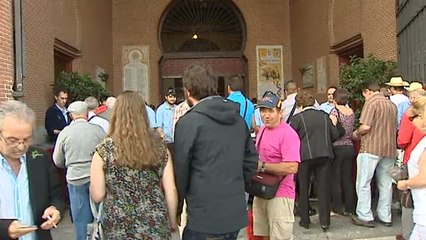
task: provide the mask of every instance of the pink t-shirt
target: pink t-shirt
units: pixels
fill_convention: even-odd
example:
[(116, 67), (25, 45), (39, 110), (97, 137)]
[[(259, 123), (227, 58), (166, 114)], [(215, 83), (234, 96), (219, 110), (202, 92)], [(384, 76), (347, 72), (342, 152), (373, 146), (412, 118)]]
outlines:
[[(259, 156), (261, 160), (267, 163), (288, 162), (300, 162), (300, 140), (298, 135), (291, 126), (282, 121), (278, 126), (272, 129), (263, 126), (259, 131), (256, 141), (257, 142), (256, 147), (259, 153)], [(283, 179), (277, 192), (275, 197), (284, 197), (294, 199), (295, 197), (295, 191), (294, 174), (289, 174)]]

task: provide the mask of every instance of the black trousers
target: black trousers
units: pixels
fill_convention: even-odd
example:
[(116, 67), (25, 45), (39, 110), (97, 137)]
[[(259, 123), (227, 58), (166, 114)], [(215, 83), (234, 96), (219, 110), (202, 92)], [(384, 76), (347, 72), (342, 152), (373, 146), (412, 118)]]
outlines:
[(315, 159), (303, 160), (299, 167), (298, 173), (299, 185), (299, 197), (298, 201), (299, 205), (299, 215), (301, 218), (301, 223), (306, 224), (310, 223), (309, 212), (309, 191), (310, 177), (312, 173), (313, 173), (317, 189), (318, 197), (318, 205), (320, 224), (324, 226), (330, 225), (330, 189), (329, 185), (330, 165), (330, 158), (317, 158)]
[[(346, 145), (344, 146), (335, 146), (334, 148), (335, 158), (331, 165), (330, 183), (331, 189), (331, 208), (334, 212), (339, 213), (343, 212), (343, 210), (349, 213), (355, 213), (355, 205), (354, 188), (352, 180), (353, 168), (353, 159), (355, 155), (354, 147), (350, 145)], [(344, 203), (344, 210), (343, 207), (343, 201)]]

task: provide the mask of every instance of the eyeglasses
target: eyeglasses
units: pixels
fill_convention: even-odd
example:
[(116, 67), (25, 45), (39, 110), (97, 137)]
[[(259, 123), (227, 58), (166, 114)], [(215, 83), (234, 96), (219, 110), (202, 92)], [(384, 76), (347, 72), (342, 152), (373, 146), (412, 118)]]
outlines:
[(409, 119), (411, 122), (418, 117), (421, 117), (421, 114), (416, 114), (414, 115), (409, 117)]
[(28, 139), (21, 140), (14, 138), (5, 138), (2, 132), (0, 132), (0, 136), (9, 147), (13, 147), (13, 148), (17, 147), (21, 144), (25, 146), (29, 146), (32, 142), (32, 137), (26, 138)]

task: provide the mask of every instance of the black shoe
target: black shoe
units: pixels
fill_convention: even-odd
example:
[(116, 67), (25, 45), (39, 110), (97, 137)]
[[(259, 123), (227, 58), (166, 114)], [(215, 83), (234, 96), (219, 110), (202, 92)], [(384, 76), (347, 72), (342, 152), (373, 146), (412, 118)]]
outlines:
[(387, 222), (383, 221), (378, 218), (377, 217), (377, 222), (378, 222), (382, 224), (387, 227), (391, 227), (392, 226), (392, 222)]
[(299, 222), (299, 225), (304, 228), (306, 229), (310, 229), (309, 228), (310, 223), (305, 223)]
[(372, 221), (365, 221), (361, 220), (356, 216), (352, 215), (351, 218), (354, 225), (362, 226), (372, 228), (374, 228), (374, 222)]
[(321, 227), (323, 231), (323, 232), (327, 232), (329, 229), (329, 225), (321, 225)]

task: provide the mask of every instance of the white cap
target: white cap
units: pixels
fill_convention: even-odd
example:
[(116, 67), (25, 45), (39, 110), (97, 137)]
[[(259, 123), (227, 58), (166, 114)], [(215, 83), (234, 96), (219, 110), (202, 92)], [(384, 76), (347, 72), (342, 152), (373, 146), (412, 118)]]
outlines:
[(68, 106), (67, 111), (71, 113), (73, 113), (80, 114), (88, 111), (87, 108), (87, 104), (85, 102), (81, 101), (74, 101)]

